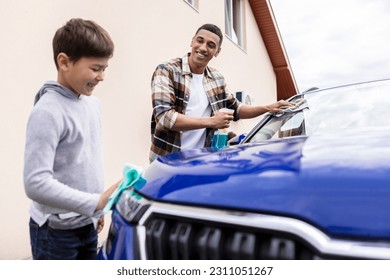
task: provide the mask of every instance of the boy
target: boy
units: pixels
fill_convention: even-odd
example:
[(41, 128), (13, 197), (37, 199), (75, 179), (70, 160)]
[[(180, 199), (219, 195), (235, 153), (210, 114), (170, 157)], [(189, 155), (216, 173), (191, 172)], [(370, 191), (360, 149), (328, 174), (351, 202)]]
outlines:
[(119, 184), (119, 182), (110, 187), (107, 191), (103, 192), (103, 162), (101, 142), (100, 104), (96, 97), (92, 96), (95, 86), (104, 79), (104, 72), (113, 53), (114, 45), (108, 33), (101, 27), (92, 21), (80, 19), (71, 19), (55, 33), (53, 40), (54, 59), (57, 70), (57, 81), (47, 81), (35, 96), (34, 107), (28, 119), (26, 135), (24, 172), (24, 183), (26, 194), (33, 201), (30, 210), (30, 236), (33, 259), (96, 259), (97, 251), (97, 234), (103, 227), (102, 211), (109, 197)]

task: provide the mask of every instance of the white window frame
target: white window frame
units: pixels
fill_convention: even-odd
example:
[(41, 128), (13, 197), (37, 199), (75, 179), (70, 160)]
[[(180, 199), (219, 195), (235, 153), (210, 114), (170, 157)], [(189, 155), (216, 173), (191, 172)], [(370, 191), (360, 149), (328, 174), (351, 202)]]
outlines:
[(244, 5), (243, 0), (225, 0), (225, 32), (228, 38), (241, 47), (244, 47)]
[(199, 0), (183, 0), (193, 8), (196, 10), (198, 10), (199, 4)]

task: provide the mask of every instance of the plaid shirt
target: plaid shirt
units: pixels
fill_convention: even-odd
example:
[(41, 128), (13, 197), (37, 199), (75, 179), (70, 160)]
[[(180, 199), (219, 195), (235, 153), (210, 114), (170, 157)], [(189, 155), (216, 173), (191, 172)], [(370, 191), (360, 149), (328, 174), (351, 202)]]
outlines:
[[(152, 142), (149, 159), (152, 161), (158, 157), (164, 155), (179, 151), (181, 146), (181, 132), (171, 130), (176, 120), (178, 114), (185, 114), (186, 109), (190, 96), (190, 85), (192, 76), (188, 61), (189, 53), (182, 58), (176, 58), (164, 64), (158, 65), (153, 75), (151, 84), (153, 112), (151, 120), (151, 132)], [(226, 86), (224, 78), (219, 71), (206, 66), (204, 76), (203, 85), (208, 97), (213, 113), (222, 108), (227, 108), (234, 109), (234, 120), (238, 120), (238, 108), (240, 104), (238, 100), (231, 94), (226, 91)], [(205, 143), (205, 147), (210, 146), (215, 129), (207, 129)]]

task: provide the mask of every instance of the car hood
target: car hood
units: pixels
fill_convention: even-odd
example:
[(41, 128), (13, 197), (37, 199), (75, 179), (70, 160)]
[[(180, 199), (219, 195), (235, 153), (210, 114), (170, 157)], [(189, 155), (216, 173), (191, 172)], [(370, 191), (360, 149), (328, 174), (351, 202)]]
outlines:
[(306, 137), (294, 137), (268, 141), (254, 144), (244, 144), (216, 151), (210, 148), (182, 152), (163, 157), (153, 162), (144, 173), (148, 183), (139, 191), (150, 199), (175, 203), (206, 206), (216, 208), (280, 215), (301, 219), (316, 226), (331, 235), (340, 237), (373, 238), (390, 239), (390, 131), (372, 128), (361, 131), (327, 132)]

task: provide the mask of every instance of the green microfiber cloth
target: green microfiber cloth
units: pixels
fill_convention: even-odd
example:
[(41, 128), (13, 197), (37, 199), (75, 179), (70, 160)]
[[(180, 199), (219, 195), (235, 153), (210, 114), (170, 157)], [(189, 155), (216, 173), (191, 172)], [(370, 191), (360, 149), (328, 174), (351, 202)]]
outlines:
[(126, 163), (123, 169), (123, 176), (124, 178), (118, 187), (110, 197), (109, 196), (108, 202), (104, 208), (102, 212), (106, 213), (112, 209), (119, 199), (123, 191), (132, 187), (136, 190), (138, 190), (142, 188), (146, 183), (146, 179), (142, 177), (142, 168), (139, 167), (128, 163)]

